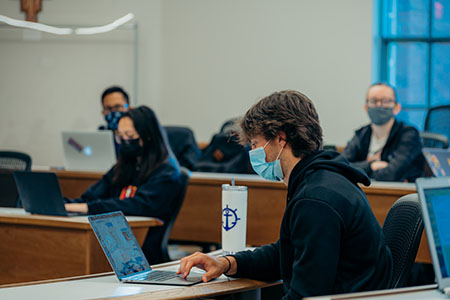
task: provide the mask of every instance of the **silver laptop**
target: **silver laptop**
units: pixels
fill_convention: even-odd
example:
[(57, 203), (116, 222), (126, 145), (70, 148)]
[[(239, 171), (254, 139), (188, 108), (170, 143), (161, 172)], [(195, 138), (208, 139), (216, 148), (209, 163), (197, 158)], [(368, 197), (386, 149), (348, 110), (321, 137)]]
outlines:
[(63, 131), (62, 134), (63, 147), (65, 162), (65, 168), (68, 170), (93, 171), (99, 171), (104, 172), (110, 169), (116, 162), (115, 148), (113, 140), (113, 132), (109, 130), (102, 131), (84, 132), (67, 131)]
[(202, 274), (193, 272), (185, 279), (178, 275), (174, 271), (152, 270), (147, 260), (128, 223), (122, 212), (114, 212), (87, 217), (98, 240), (110, 264), (120, 282), (141, 283), (187, 286), (200, 283)]
[(450, 177), (441, 177), (437, 178), (421, 178), (417, 179), (416, 184), (423, 215), (426, 232), (431, 256), (434, 270), (438, 285), (439, 290), (443, 291), (445, 294), (450, 295)]

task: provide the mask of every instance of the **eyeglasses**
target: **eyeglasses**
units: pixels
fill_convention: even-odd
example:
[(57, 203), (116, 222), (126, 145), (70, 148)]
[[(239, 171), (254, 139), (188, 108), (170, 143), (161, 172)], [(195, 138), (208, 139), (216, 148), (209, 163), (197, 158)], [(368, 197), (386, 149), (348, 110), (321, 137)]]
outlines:
[(383, 106), (390, 106), (395, 103), (395, 100), (390, 98), (386, 98), (380, 99), (370, 98), (372, 99), (367, 99), (367, 104), (370, 106), (375, 106), (379, 103)]
[(104, 115), (107, 115), (111, 113), (112, 112), (121, 112), (126, 111), (124, 110), (128, 108), (128, 105), (126, 104), (124, 105), (117, 105), (109, 107), (104, 107), (103, 111), (102, 111)]

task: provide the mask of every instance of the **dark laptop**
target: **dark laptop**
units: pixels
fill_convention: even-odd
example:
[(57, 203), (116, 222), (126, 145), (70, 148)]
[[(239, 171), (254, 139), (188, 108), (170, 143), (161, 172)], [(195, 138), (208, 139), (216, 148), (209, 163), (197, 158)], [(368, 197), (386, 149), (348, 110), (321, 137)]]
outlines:
[(185, 280), (174, 271), (153, 270), (150, 266), (126, 219), (122, 212), (114, 212), (87, 217), (98, 240), (107, 258), (119, 281), (130, 283), (140, 283), (187, 286), (200, 283), (202, 274), (193, 272)]
[(18, 207), (18, 193), (17, 189), (13, 175), (14, 170), (6, 169), (0, 169), (0, 207)]
[(430, 148), (423, 148), (422, 151), (427, 163), (427, 167), (425, 171), (427, 177), (429, 175), (436, 177), (446, 176), (450, 176), (450, 149)]
[(427, 239), (432, 260), (433, 266), (439, 290), (450, 296), (450, 177), (440, 177), (438, 178), (421, 178), (417, 179), (416, 184), (423, 215)]
[(57, 177), (55, 173), (45, 172), (36, 172), (14, 171), (14, 177), (23, 207), (28, 212), (32, 214), (37, 214), (59, 216), (75, 216), (81, 214), (68, 214), (64, 206), (65, 202), (61, 192)]

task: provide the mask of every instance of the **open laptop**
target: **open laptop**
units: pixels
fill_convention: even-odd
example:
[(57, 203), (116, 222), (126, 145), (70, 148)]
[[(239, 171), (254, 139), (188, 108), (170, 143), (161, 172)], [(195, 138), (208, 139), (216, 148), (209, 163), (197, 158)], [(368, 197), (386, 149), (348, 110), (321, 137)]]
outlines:
[(18, 207), (18, 193), (16, 185), (14, 179), (13, 174), (14, 170), (8, 169), (0, 169), (0, 207)]
[(192, 272), (185, 280), (174, 271), (152, 270), (147, 260), (128, 223), (122, 212), (114, 212), (87, 217), (98, 240), (110, 264), (120, 282), (143, 283), (186, 286), (200, 283), (202, 274)]
[(450, 176), (450, 149), (430, 148), (422, 148), (422, 152), (426, 160), (428, 168), (427, 167), (426, 173), (427, 173), (428, 169), (432, 171), (430, 173), (425, 175), (432, 175), (436, 177), (446, 176)]
[(110, 169), (115, 164), (116, 160), (115, 147), (113, 141), (113, 132), (109, 130), (102, 130), (104, 131), (88, 132), (62, 131), (62, 136), (65, 164), (65, 168), (68, 170), (93, 171), (100, 171), (104, 172)]
[(61, 192), (57, 177), (55, 173), (45, 172), (37, 172), (15, 171), (13, 174), (18, 191), (23, 206), (26, 211), (32, 214), (38, 214), (58, 216), (72, 216), (83, 215), (79, 213), (68, 213), (64, 207), (65, 202)]
[(421, 178), (417, 179), (416, 184), (423, 215), (426, 232), (431, 256), (434, 270), (438, 285), (439, 290), (443, 291), (445, 294), (450, 295), (450, 177), (441, 177), (437, 178)]

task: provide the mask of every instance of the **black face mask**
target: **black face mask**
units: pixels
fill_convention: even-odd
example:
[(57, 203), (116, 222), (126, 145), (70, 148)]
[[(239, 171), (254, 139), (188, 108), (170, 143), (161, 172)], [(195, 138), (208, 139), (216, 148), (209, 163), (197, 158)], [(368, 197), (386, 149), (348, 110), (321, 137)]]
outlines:
[(139, 138), (135, 139), (129, 140), (121, 140), (120, 150), (120, 154), (126, 158), (134, 158), (140, 156), (142, 153), (142, 148), (139, 143)]

